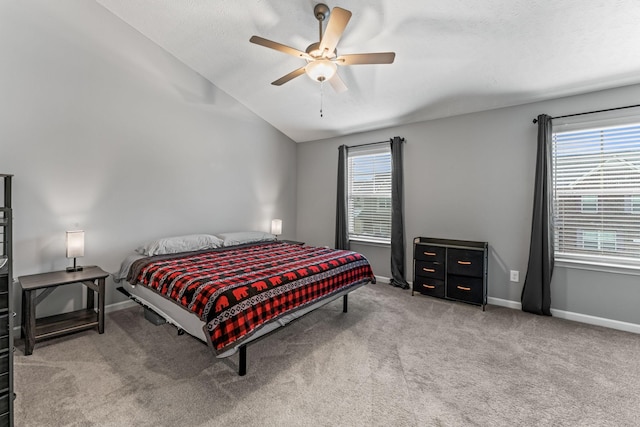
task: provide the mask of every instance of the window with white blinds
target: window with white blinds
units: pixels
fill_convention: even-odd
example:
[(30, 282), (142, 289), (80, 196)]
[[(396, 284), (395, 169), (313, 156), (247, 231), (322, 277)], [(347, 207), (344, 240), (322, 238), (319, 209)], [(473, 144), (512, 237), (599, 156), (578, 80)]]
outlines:
[(640, 268), (640, 121), (637, 117), (605, 122), (578, 125), (554, 126), (552, 146), (553, 166), (555, 249), (556, 260), (610, 266)]
[(381, 243), (390, 243), (391, 229), (391, 154), (389, 145), (381, 146), (376, 145), (362, 148), (350, 148), (348, 155), (347, 186), (349, 239)]

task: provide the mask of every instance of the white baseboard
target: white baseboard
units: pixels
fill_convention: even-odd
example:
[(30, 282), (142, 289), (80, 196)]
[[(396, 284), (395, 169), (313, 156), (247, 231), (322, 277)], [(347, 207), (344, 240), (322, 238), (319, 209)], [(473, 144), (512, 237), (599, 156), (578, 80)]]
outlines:
[(519, 302), (492, 297), (488, 297), (487, 302), (488, 304), (500, 306), (514, 309), (521, 310), (521, 303)]
[(632, 323), (603, 318), (589, 315), (577, 313), (554, 309), (551, 309), (552, 315), (559, 318), (605, 327), (633, 333), (640, 334), (640, 325)]
[[(618, 330), (640, 334), (640, 325), (632, 323), (619, 321), (611, 319), (604, 318), (578, 313), (555, 309), (550, 310), (553, 316), (558, 318), (599, 326), (605, 327)], [(520, 310), (522, 309), (521, 303), (514, 301), (490, 297), (488, 299), (488, 304), (489, 304)]]
[[(551, 312), (554, 317), (599, 326), (640, 334), (640, 325), (632, 323), (620, 321), (567, 311), (554, 309), (552, 307)], [(519, 310), (523, 309), (520, 302), (492, 297), (487, 297), (488, 304)], [(136, 306), (136, 301), (128, 300), (105, 306), (105, 313), (111, 312)], [(376, 282), (386, 284), (390, 283), (390, 278), (376, 275)]]
[(120, 310), (136, 306), (137, 304), (135, 301), (131, 300), (126, 300), (126, 301), (110, 304), (105, 306), (105, 313), (109, 313), (111, 312)]

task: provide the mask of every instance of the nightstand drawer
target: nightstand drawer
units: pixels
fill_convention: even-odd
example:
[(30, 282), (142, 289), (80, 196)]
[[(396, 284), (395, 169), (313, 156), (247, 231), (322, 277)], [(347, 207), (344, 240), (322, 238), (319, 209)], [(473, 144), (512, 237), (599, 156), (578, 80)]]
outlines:
[(433, 262), (438, 262), (444, 265), (445, 259), (446, 248), (437, 246), (422, 245), (418, 244), (415, 247), (414, 259), (419, 260)]
[(447, 275), (447, 285), (446, 294), (447, 298), (478, 304), (484, 304), (483, 297), (484, 294), (483, 289), (483, 279), (479, 278), (453, 275)]
[(448, 273), (456, 275), (460, 275), (476, 277), (482, 277), (484, 269), (484, 253), (481, 251), (457, 249), (449, 249), (447, 255)]
[(445, 267), (443, 263), (433, 262), (421, 261), (415, 260), (415, 276), (419, 278), (419, 276), (444, 280), (445, 271)]
[(422, 294), (442, 298), (444, 298), (445, 294), (445, 282), (442, 280), (420, 277), (419, 276), (414, 279), (413, 290), (421, 293)]

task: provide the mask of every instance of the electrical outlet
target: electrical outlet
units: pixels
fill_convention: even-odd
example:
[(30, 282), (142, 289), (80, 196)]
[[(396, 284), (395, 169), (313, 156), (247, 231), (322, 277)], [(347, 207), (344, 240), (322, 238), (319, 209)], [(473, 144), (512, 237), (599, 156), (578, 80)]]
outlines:
[(519, 282), (519, 271), (515, 270), (511, 270), (510, 273), (510, 281), (513, 282)]

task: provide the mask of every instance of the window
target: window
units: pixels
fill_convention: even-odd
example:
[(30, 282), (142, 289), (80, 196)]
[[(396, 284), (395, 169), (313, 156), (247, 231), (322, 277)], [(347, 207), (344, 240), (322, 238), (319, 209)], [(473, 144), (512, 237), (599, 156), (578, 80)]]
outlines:
[(640, 214), (640, 195), (634, 195), (630, 196), (626, 196), (625, 199), (625, 211), (629, 212), (630, 213)]
[(581, 197), (581, 212), (584, 213), (596, 213), (598, 210), (598, 197), (596, 196), (590, 196), (584, 195), (582, 196)]
[(349, 239), (382, 243), (390, 243), (391, 229), (391, 154), (389, 145), (379, 146), (359, 148), (353, 148), (349, 150), (347, 166), (347, 212), (349, 224)]
[(635, 118), (616, 118), (587, 123), (554, 123), (552, 144), (555, 242), (555, 256), (557, 260), (601, 265), (640, 268), (640, 185), (640, 119)]
[(578, 234), (579, 238), (579, 246), (584, 249), (594, 250), (603, 250), (616, 251), (616, 231), (605, 232), (601, 230), (579, 230)]

